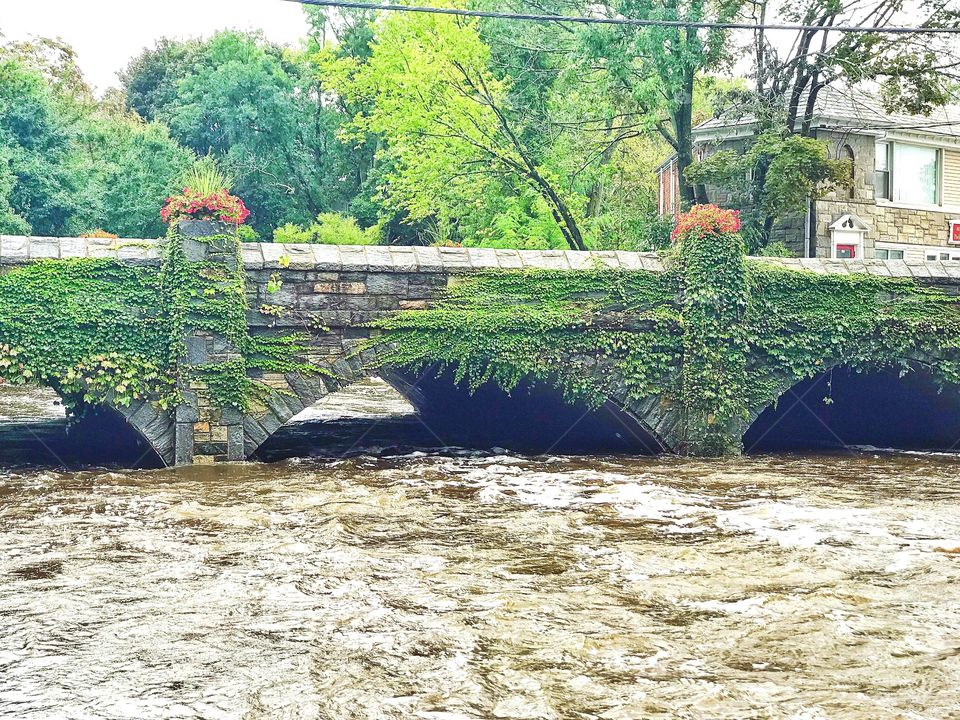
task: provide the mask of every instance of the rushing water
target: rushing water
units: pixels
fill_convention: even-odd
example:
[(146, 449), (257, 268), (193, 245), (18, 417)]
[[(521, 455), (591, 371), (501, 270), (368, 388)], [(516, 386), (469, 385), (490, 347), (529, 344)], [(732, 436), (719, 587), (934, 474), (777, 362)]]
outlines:
[(0, 472), (0, 718), (418, 718), (438, 720), (469, 718), (631, 718), (938, 719), (960, 717), (960, 458), (950, 455), (871, 453), (837, 456), (768, 456), (716, 462), (624, 457), (538, 457), (449, 451), (382, 457), (367, 455), (155, 471), (17, 469)]

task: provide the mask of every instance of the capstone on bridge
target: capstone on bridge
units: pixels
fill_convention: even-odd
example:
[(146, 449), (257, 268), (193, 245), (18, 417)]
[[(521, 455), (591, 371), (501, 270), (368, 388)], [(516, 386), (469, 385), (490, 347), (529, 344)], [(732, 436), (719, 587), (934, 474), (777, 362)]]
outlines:
[[(268, 244), (242, 244), (241, 253), (246, 279), (249, 329), (253, 336), (308, 331), (310, 338), (306, 360), (328, 370), (329, 374), (265, 373), (256, 378), (266, 389), (262, 402), (248, 412), (214, 407), (199, 394), (187, 387), (183, 404), (173, 410), (164, 410), (148, 399), (135, 401), (128, 407), (115, 407), (168, 465), (247, 459), (284, 424), (324, 396), (372, 374), (381, 374), (423, 411), (431, 400), (422, 394), (402, 368), (380, 368), (378, 347), (356, 350), (374, 331), (369, 324), (399, 311), (431, 308), (457, 277), (479, 273), (541, 269), (575, 272), (604, 266), (628, 272), (664, 273), (664, 261), (655, 254), (618, 252), (524, 251), (499, 249)], [(0, 272), (35, 261), (77, 258), (111, 258), (121, 263), (160, 268), (161, 260), (156, 241), (0, 236)], [(749, 260), (827, 275), (866, 274), (910, 279), (953, 295), (960, 295), (960, 264), (892, 261), (764, 258)], [(608, 399), (618, 421), (647, 437), (651, 450), (670, 452), (683, 449), (683, 416), (655, 395), (632, 400), (625, 395)], [(198, 365), (227, 357), (230, 351), (215, 338), (201, 333), (185, 339), (188, 352), (187, 363)], [(764, 410), (751, 407), (751, 422)], [(196, 246), (197, 260), (210, 250)], [(276, 313), (262, 312), (263, 307), (278, 308)]]

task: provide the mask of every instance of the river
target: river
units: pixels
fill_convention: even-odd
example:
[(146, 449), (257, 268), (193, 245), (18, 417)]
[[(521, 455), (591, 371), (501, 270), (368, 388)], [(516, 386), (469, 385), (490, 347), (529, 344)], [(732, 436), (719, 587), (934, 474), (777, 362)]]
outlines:
[[(54, 464), (13, 466), (0, 475), (0, 718), (278, 718), (459, 720), (469, 718), (910, 719), (960, 718), (960, 458), (951, 454), (862, 452), (839, 455), (774, 455), (719, 461), (613, 456), (525, 456), (499, 451), (371, 451), (355, 440), (349, 455), (171, 470), (65, 469)], [(7, 399), (7, 417), (59, 413), (50, 397), (24, 393)], [(323, 406), (299, 431), (301, 438), (337, 414)], [(353, 413), (377, 415), (354, 400)], [(403, 406), (388, 411), (402, 421)]]

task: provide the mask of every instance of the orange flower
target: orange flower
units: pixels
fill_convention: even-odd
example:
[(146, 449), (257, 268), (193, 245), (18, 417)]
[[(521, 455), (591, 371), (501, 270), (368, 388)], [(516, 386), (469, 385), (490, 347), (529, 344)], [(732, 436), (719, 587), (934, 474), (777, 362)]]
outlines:
[(680, 215), (671, 234), (671, 240), (675, 241), (681, 237), (693, 234), (703, 235), (717, 233), (734, 233), (739, 232), (741, 225), (739, 211), (723, 209), (714, 204), (694, 205), (688, 212)]
[(186, 187), (181, 195), (168, 198), (160, 213), (162, 219), (169, 224), (185, 217), (192, 217), (196, 219), (217, 219), (239, 225), (244, 223), (251, 213), (240, 198), (230, 195), (226, 190), (204, 196)]

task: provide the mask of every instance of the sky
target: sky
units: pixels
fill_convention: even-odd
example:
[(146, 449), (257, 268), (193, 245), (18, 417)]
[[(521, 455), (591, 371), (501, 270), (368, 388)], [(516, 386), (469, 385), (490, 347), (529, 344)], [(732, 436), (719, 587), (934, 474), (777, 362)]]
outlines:
[(31, 36), (60, 37), (77, 51), (79, 64), (90, 84), (99, 92), (118, 84), (116, 73), (145, 48), (150, 47), (161, 37), (183, 38), (209, 35), (220, 29), (262, 29), (269, 40), (293, 45), (306, 34), (307, 27), (300, 5), (282, 0), (0, 0), (0, 33), (8, 40), (20, 40)]

